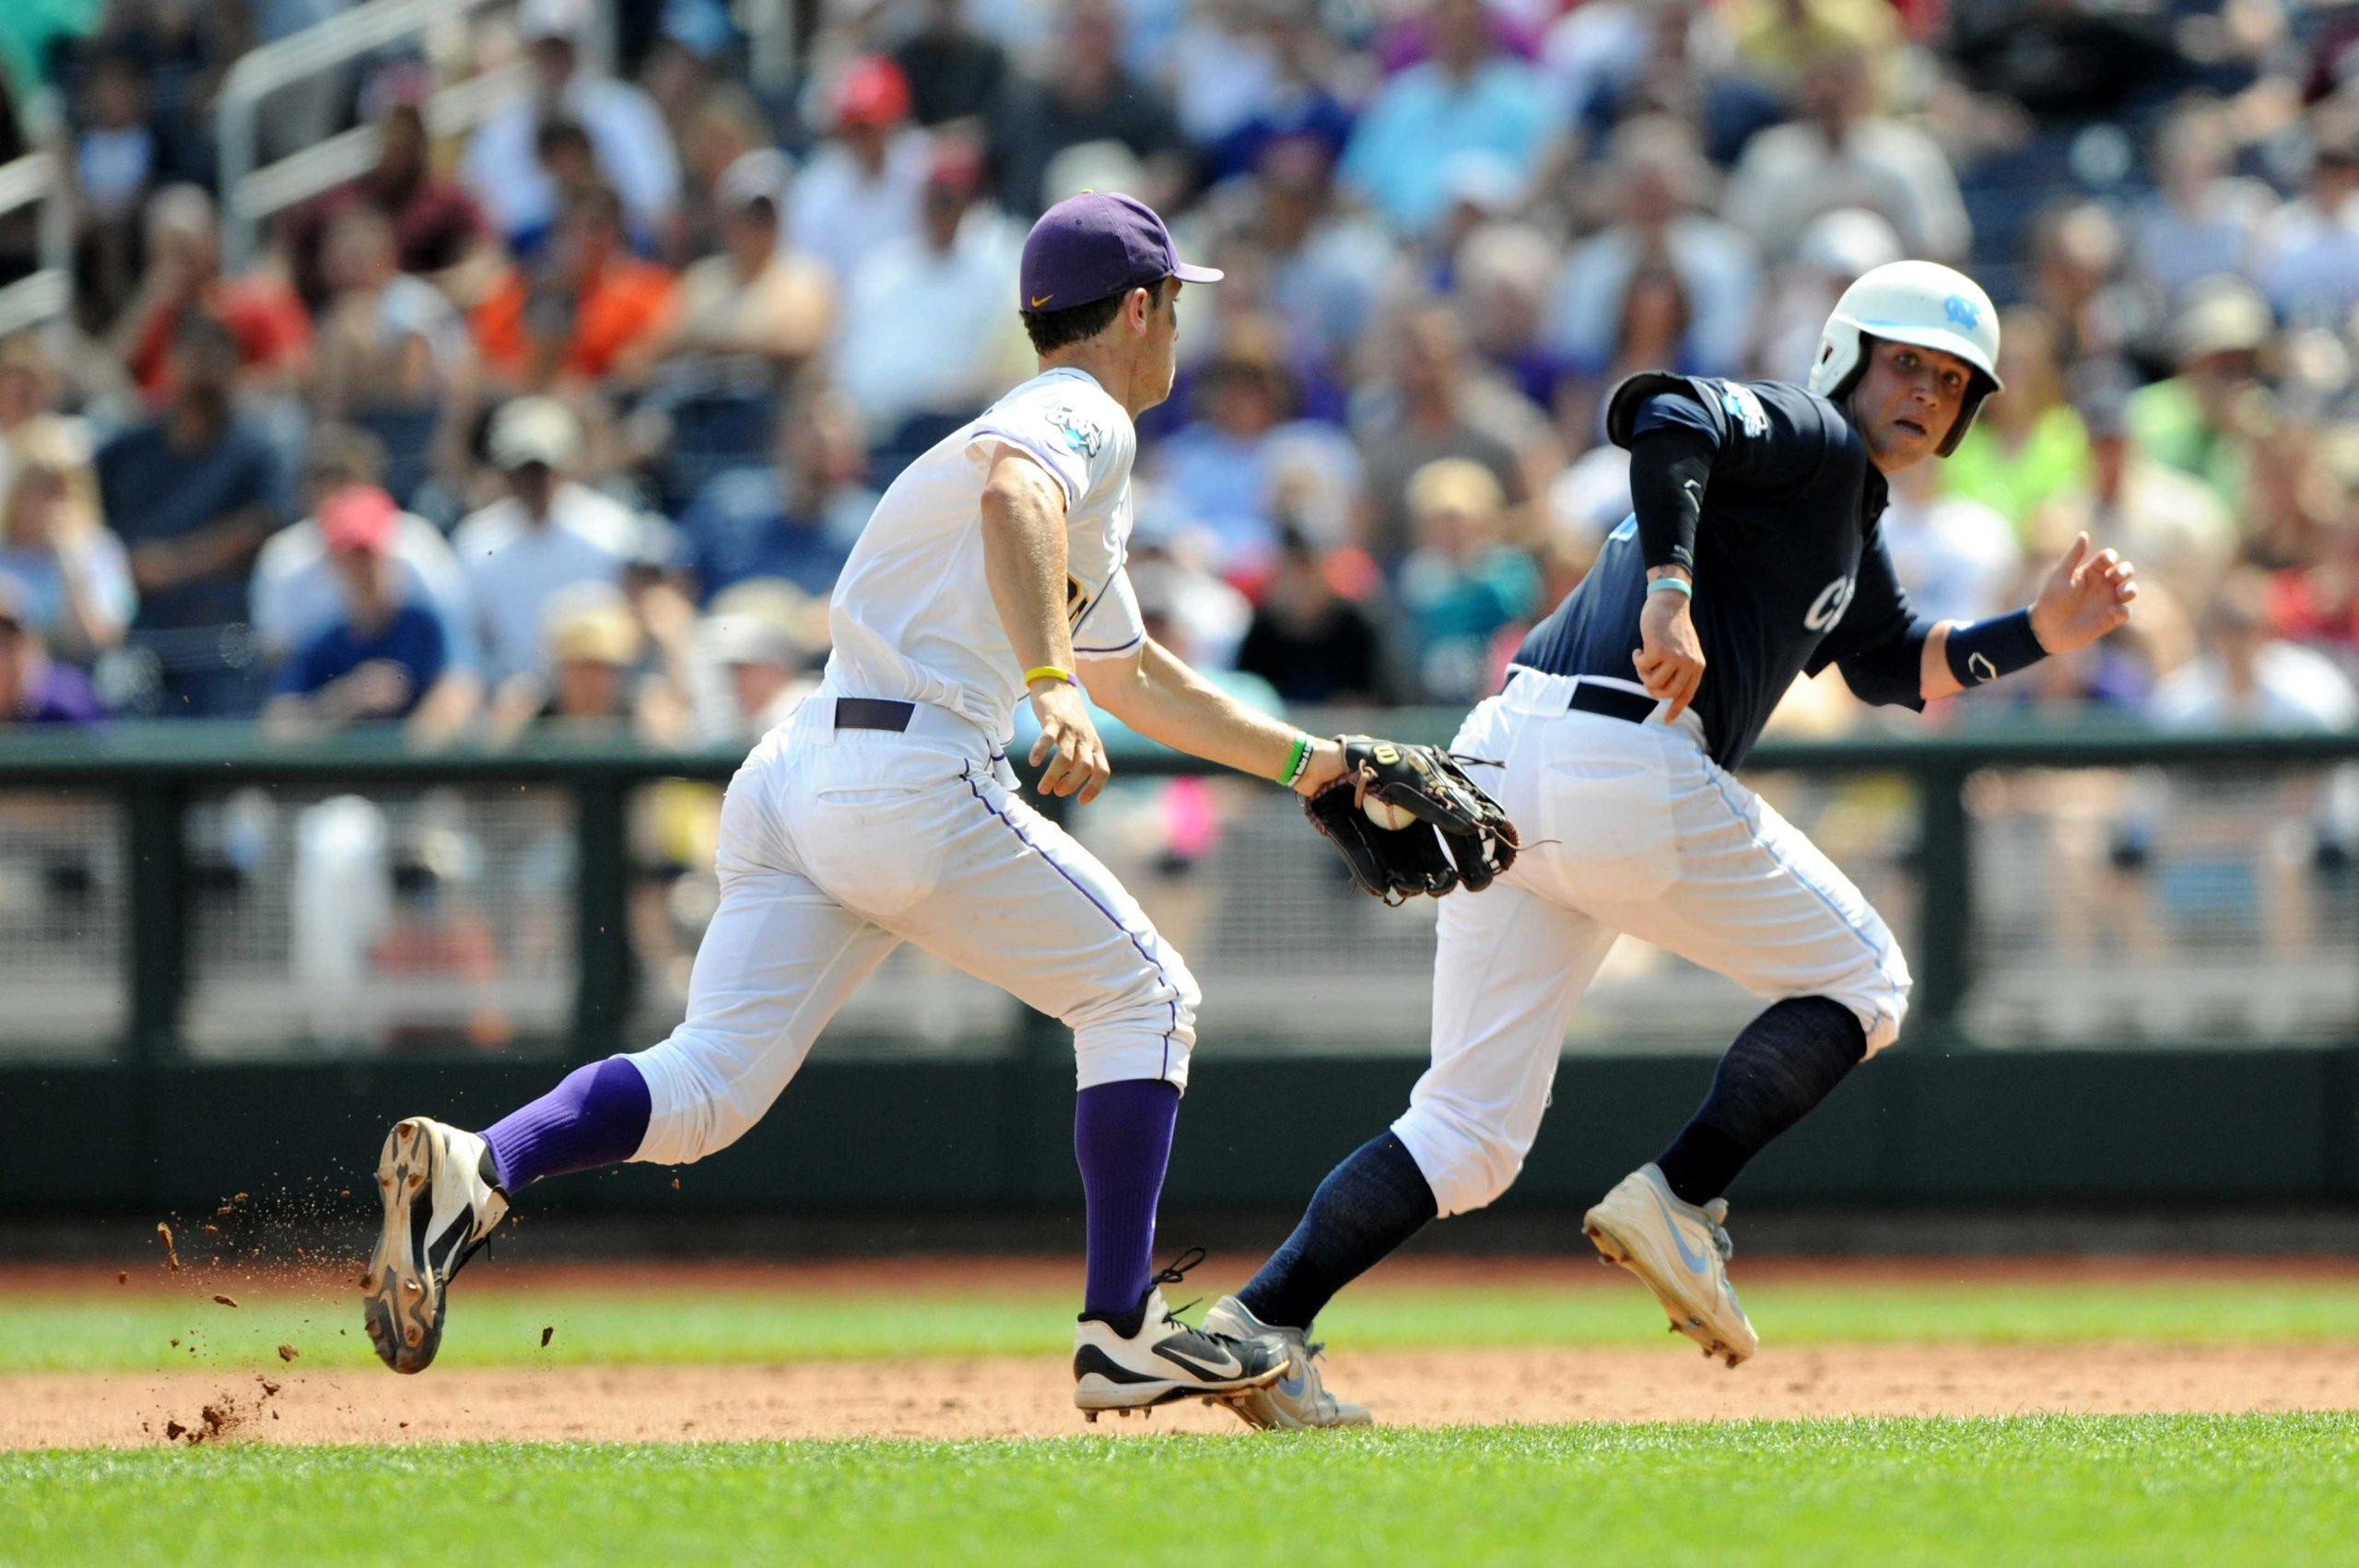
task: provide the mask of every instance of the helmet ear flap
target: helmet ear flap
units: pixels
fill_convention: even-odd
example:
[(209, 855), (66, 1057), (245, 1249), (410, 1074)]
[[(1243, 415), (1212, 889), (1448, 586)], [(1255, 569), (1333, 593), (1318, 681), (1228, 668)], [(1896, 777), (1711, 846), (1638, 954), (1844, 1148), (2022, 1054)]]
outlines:
[(1978, 373), (1971, 378), (1969, 386), (1950, 428), (1937, 451), (1937, 456), (1947, 458), (1954, 453), (1973, 423), (1981, 404), (1993, 390), (1990, 380)]
[(1831, 322), (1822, 341), (1819, 357), (1810, 378), (1811, 388), (1840, 405), (1855, 387), (1866, 367), (1871, 339), (1846, 322), (1840, 325)]

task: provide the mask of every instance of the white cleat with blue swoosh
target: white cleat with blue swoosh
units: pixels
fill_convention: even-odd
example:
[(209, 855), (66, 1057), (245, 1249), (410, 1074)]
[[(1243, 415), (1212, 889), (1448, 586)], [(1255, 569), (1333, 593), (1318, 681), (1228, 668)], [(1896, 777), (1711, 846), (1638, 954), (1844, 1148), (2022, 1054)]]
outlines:
[(1718, 1198), (1698, 1209), (1673, 1196), (1655, 1164), (1648, 1164), (1623, 1179), (1584, 1218), (1584, 1231), (1605, 1261), (1628, 1269), (1652, 1292), (1670, 1317), (1672, 1328), (1702, 1345), (1707, 1355), (1722, 1359), (1732, 1369), (1758, 1350), (1758, 1339), (1724, 1271), (1733, 1247), (1724, 1225), (1726, 1199)]
[(1308, 1340), (1307, 1330), (1264, 1324), (1237, 1296), (1223, 1296), (1204, 1316), (1205, 1331), (1241, 1340), (1262, 1340), (1282, 1348), (1287, 1365), (1277, 1381), (1220, 1399), (1252, 1428), (1283, 1430), (1372, 1425), (1372, 1419), (1367, 1407), (1340, 1399), (1326, 1389), (1316, 1361), (1323, 1346)]

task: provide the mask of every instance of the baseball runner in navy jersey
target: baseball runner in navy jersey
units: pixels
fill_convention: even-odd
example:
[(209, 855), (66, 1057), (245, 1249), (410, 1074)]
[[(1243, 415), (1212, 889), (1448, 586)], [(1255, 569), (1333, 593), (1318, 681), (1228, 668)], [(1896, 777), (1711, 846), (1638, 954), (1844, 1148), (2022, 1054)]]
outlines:
[(1609, 404), (1609, 436), (1630, 450), (1633, 509), (1582, 583), (1521, 645), (1503, 691), (1473, 710), (1452, 746), (1524, 831), (1525, 848), (1493, 892), (1441, 907), (1432, 1008), (1432, 1061), (1399, 1120), (1330, 1173), (1294, 1234), (1245, 1287), (1207, 1313), (1207, 1328), (1285, 1346), (1287, 1375), (1226, 1402), (1257, 1427), (1362, 1424), (1369, 1414), (1324, 1389), (1308, 1334), (1331, 1296), (1433, 1219), (1487, 1205), (1515, 1180), (1537, 1130), (1572, 1009), (1620, 935), (1652, 942), (1731, 977), (1771, 1003), (1728, 1048), (1702, 1106), (1664, 1149), (1588, 1211), (1584, 1228), (1599, 1252), (1646, 1283), (1678, 1329), (1733, 1367), (1754, 1352), (1758, 1340), (1727, 1279), (1726, 1190), (1744, 1164), (1900, 1031), (1910, 977), (1891, 930), (1839, 870), (1733, 776), (1794, 677), (1833, 665), (1864, 700), (1916, 708), (2094, 641), (2125, 623), (2137, 589), (2130, 564), (2077, 540), (2025, 610), (1972, 624), (1930, 622), (1912, 612), (1878, 528), (1890, 472), (1952, 451), (1998, 380), (1996, 313), (1979, 287), (1945, 266), (1904, 261), (1865, 274), (1837, 302), (1807, 386), (1641, 374), (1619, 387)]
[(418, 1116), (393, 1127), (377, 1166), (383, 1224), (362, 1285), (365, 1328), (387, 1365), (417, 1373), (435, 1358), (451, 1281), (530, 1184), (551, 1176), (628, 1161), (685, 1164), (723, 1150), (768, 1112), (837, 1010), (903, 941), (999, 986), (1074, 1029), (1078, 1092), (1074, 1143), (1086, 1197), (1087, 1258), (1073, 1366), (1076, 1404), (1092, 1414), (1254, 1387), (1281, 1375), (1285, 1347), (1201, 1333), (1167, 1310), (1149, 1263), (1156, 1206), (1194, 1038), (1195, 980), (1138, 905), (1095, 857), (1021, 797), (1003, 753), (1018, 701), (1035, 709), (1041, 792), (1091, 800), (1110, 771), (1079, 681), (1098, 705), (1146, 737), (1291, 788), (1339, 820), (1320, 822), (1362, 880), (1392, 897), (1484, 886), (1512, 857), (1512, 833), (1488, 800), (1432, 749), (1350, 737), (1321, 741), (1238, 705), (1147, 636), (1126, 568), (1135, 416), (1169, 394), (1180, 289), (1222, 275), (1179, 262), (1161, 219), (1129, 196), (1084, 193), (1044, 214), (1023, 250), (1020, 307), (1040, 371), (924, 453), (889, 486), (850, 556), (828, 607), (833, 649), (821, 689), (760, 742), (727, 789), (720, 826), (720, 904), (696, 956), (685, 1022), (656, 1047), (589, 1065), (479, 1134)]

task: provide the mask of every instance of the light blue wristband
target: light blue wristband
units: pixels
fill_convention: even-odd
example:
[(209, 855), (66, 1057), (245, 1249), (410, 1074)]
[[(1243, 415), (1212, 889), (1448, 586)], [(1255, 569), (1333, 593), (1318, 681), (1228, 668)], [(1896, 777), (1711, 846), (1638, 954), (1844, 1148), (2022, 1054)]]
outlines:
[(1667, 576), (1649, 582), (1645, 591), (1648, 595), (1665, 591), (1675, 591), (1693, 601), (1693, 585), (1686, 579)]

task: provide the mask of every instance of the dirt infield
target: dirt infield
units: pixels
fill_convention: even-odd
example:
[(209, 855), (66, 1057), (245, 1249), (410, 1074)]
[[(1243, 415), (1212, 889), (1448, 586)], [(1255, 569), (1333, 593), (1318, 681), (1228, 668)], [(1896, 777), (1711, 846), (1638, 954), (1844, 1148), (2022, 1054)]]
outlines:
[[(177, 1442), (401, 1443), (467, 1440), (710, 1440), (792, 1437), (979, 1438), (1152, 1431), (1243, 1432), (1228, 1413), (1188, 1404), (1140, 1420), (1082, 1424), (1058, 1357), (678, 1366), (440, 1368), (412, 1379), (376, 1370), (305, 1371), (300, 1363), (148, 1373), (0, 1374), (0, 1448), (131, 1446)], [(1333, 1386), (1389, 1423), (1728, 1420), (1790, 1417), (2359, 1410), (2359, 1343), (1775, 1346), (1732, 1373), (1671, 1341), (1643, 1348), (1344, 1352), (1329, 1361)], [(595, 1263), (512, 1258), (468, 1284), (485, 1293), (642, 1283), (652, 1291), (1069, 1291), (1079, 1270), (1072, 1258), (909, 1258), (774, 1264), (708, 1259)], [(1747, 1281), (1908, 1285), (2359, 1278), (2352, 1259), (2099, 1258), (1748, 1261)], [(212, 1291), (289, 1293), (344, 1309), (351, 1282), (346, 1268), (192, 1257), (186, 1272), (66, 1264), (0, 1266), (0, 1312), (17, 1292), (205, 1297)], [(1403, 1285), (1478, 1283), (1626, 1292), (1626, 1277), (1584, 1259), (1400, 1258), (1387, 1278)], [(1216, 1258), (1207, 1273), (1236, 1278), (1253, 1260)]]
[[(719, 1440), (797, 1437), (968, 1438), (1165, 1431), (1242, 1433), (1227, 1413), (1192, 1404), (1166, 1409), (1150, 1422), (1110, 1419), (1085, 1427), (1054, 1360), (1001, 1358), (750, 1366), (446, 1370), (405, 1379), (377, 1371), (300, 1374), (20, 1375), (0, 1378), (0, 1447), (149, 1445), (167, 1442), (405, 1443), (470, 1440)], [(1728, 1420), (1855, 1415), (1982, 1415), (2238, 1411), (2359, 1408), (2359, 1359), (2346, 1347), (2122, 1346), (1894, 1346), (1774, 1349), (1734, 1373), (1673, 1349), (1371, 1352), (1333, 1359), (1333, 1385), (1391, 1423), (1427, 1425), (1508, 1422)]]

